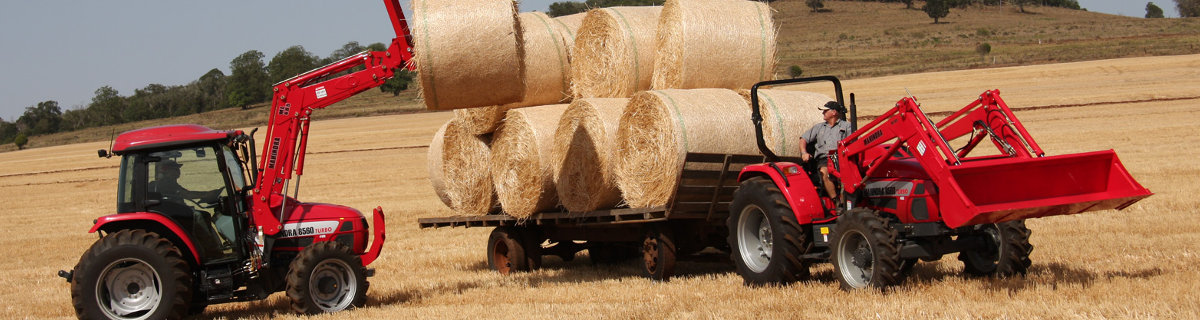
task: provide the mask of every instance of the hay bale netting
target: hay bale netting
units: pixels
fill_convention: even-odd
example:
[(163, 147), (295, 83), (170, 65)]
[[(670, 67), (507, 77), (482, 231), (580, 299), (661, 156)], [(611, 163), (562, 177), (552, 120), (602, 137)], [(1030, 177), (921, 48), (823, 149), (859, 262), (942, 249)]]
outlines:
[(652, 76), (655, 51), (655, 33), (661, 7), (612, 7), (590, 10), (585, 17), (576, 37), (571, 62), (572, 93), (576, 98), (599, 97), (628, 97), (636, 92), (649, 89)]
[(691, 152), (744, 154), (758, 154), (749, 106), (737, 92), (726, 89), (701, 89), (681, 90), (674, 89), (641, 92), (632, 97), (621, 117), (614, 152), (617, 156), (615, 171), (617, 182), (626, 203), (633, 209), (666, 205), (671, 194), (677, 186), (686, 153)]
[(427, 158), (427, 168), (429, 172), (429, 179), (434, 190), (438, 197), (447, 207), (451, 207), (451, 200), (446, 191), (444, 167), (443, 165), (444, 137), (446, 129), (454, 120), (452, 119), (441, 126), (434, 135), (428, 149)]
[(562, 33), (563, 39), (568, 45), (568, 54), (573, 50), (575, 39), (585, 16), (586, 16), (586, 12), (569, 15), (556, 17), (553, 20), (562, 27), (566, 32)]
[(561, 103), (569, 99), (570, 79), (568, 49), (571, 45), (563, 39), (563, 34), (571, 31), (542, 12), (528, 12), (519, 14), (519, 20), (522, 26), (522, 44), (525, 53), (524, 57), (526, 90), (521, 102), (510, 104), (455, 110), (456, 115), (474, 134), (484, 134), (492, 132), (498, 127), (506, 112), (512, 109), (529, 106)]
[(516, 109), (508, 111), (504, 123), (496, 133), (492, 146), (491, 165), (491, 173), (497, 196), (504, 211), (514, 217), (523, 218), (554, 207), (557, 203), (552, 174), (554, 164), (550, 156), (554, 132), (557, 127), (558, 120), (569, 105), (560, 104)]
[(520, 101), (526, 89), (522, 77), (524, 72), (523, 51), (520, 45), (521, 32), (517, 19), (516, 3), (510, 0), (413, 0), (412, 34), (414, 42), (414, 62), (416, 66), (422, 94), (427, 110), (444, 110), (506, 104)]
[[(768, 147), (779, 156), (790, 157), (801, 157), (799, 143), (801, 135), (814, 125), (823, 121), (822, 112), (817, 108), (834, 99), (823, 94), (811, 92), (772, 89), (758, 90), (760, 110), (763, 120), (764, 140)], [(750, 90), (740, 90), (739, 92), (750, 104)]]
[(654, 61), (653, 89), (725, 88), (734, 89), (748, 88), (757, 82), (772, 79), (775, 64), (776, 30), (769, 5), (756, 1), (732, 0), (667, 0), (664, 5), (657, 35), (658, 53)]
[(496, 199), (489, 167), (491, 153), (485, 136), (476, 136), (468, 131), (456, 121), (452, 120), (446, 127), (444, 131), (442, 149), (442, 161), (443, 183), (445, 187), (445, 192), (450, 201), (450, 207), (459, 214), (468, 215), (483, 215), (489, 213), (496, 204)]
[(571, 212), (585, 212), (614, 207), (620, 203), (621, 199), (613, 171), (614, 156), (612, 151), (621, 115), (629, 99), (621, 98), (588, 98), (574, 100), (563, 114), (556, 128), (552, 155), (555, 166), (553, 172), (557, 194), (561, 205)]

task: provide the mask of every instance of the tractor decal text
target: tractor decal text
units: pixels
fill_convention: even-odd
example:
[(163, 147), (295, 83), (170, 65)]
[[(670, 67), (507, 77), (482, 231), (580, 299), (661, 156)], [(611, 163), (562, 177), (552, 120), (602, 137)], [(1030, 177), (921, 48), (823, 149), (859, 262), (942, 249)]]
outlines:
[(272, 143), (271, 150), (267, 167), (270, 169), (275, 168), (278, 155), (279, 149), (281, 142), (281, 138), (277, 137), (272, 139)]
[(292, 238), (319, 235), (329, 234), (334, 232), (338, 225), (339, 221), (317, 221), (315, 222), (311, 222), (291, 223), (285, 224), (280, 234), (281, 234), (280, 238)]
[(871, 182), (866, 184), (865, 194), (869, 197), (902, 197), (911, 195), (914, 183), (905, 181), (878, 181), (876, 182)]
[(876, 131), (864, 139), (864, 145), (869, 145), (874, 141), (882, 137), (884, 132), (880, 131)]

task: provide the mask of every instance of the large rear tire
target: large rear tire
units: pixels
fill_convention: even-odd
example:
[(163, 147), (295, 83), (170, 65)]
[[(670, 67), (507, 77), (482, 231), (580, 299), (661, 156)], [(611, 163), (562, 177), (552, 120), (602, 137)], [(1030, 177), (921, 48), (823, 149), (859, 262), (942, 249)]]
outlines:
[(180, 252), (172, 243), (156, 234), (142, 230), (121, 230), (105, 236), (93, 244), (83, 255), (75, 268), (73, 280), (71, 284), (72, 300), (77, 316), (82, 319), (178, 319), (184, 317), (188, 311), (192, 295), (190, 266), (184, 261)]
[(291, 303), (291, 308), (294, 312), (302, 314), (316, 314), (326, 312), (335, 312), (353, 308), (362, 307), (365, 303), (368, 286), (361, 258), (345, 246), (332, 241), (314, 243), (303, 250), (291, 263), (287, 277), (287, 294)]
[(730, 206), (730, 215), (727, 221), (729, 232), (727, 240), (730, 247), (731, 257), (746, 285), (785, 284), (808, 279), (810, 275), (808, 263), (802, 259), (803, 255), (809, 253), (813, 246), (810, 240), (808, 229), (799, 224), (793, 211), (779, 189), (772, 181), (760, 177), (756, 177), (743, 181), (735, 193)]
[(906, 275), (901, 271), (903, 262), (899, 255), (898, 232), (888, 226), (888, 221), (871, 210), (863, 208), (856, 208), (845, 213), (838, 218), (833, 236), (834, 246), (831, 257), (842, 288), (847, 291), (856, 289), (873, 288), (881, 289), (901, 283)]
[(974, 235), (982, 237), (987, 244), (984, 250), (960, 252), (959, 258), (964, 264), (964, 273), (973, 276), (983, 276), (1006, 277), (1026, 274), (1031, 264), (1030, 255), (1033, 248), (1029, 241), (1030, 231), (1025, 225), (1023, 220), (980, 225), (974, 227)]

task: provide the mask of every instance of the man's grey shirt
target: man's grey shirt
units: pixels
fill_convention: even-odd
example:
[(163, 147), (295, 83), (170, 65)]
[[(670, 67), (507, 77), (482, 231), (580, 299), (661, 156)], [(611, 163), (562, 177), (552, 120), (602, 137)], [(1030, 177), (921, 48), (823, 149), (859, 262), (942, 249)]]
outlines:
[(837, 143), (848, 136), (851, 132), (851, 128), (848, 122), (843, 120), (838, 120), (833, 126), (823, 121), (816, 124), (800, 137), (810, 143), (815, 143), (815, 148), (814, 157), (823, 158), (831, 151), (837, 148)]

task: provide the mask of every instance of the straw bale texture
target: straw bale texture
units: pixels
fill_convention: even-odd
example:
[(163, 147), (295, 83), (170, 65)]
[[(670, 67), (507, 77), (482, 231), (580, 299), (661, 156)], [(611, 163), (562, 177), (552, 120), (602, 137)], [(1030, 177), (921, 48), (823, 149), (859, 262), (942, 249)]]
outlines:
[(414, 19), (411, 20), (415, 55), (413, 61), (416, 65), (423, 99), (428, 110), (443, 110), (498, 105), (520, 101), (525, 92), (525, 85), (522, 79), (524, 73), (523, 50), (520, 44), (520, 27), (517, 22), (516, 3), (510, 0), (413, 0), (412, 5)]
[(454, 120), (450, 120), (441, 126), (434, 135), (429, 145), (427, 153), (427, 167), (431, 184), (437, 196), (447, 207), (451, 207), (451, 201), (449, 196), (446, 192), (444, 166), (443, 167), (444, 137), (446, 129)]
[(456, 121), (452, 120), (446, 127), (443, 135), (442, 158), (443, 183), (445, 187), (445, 192), (450, 201), (450, 206), (457, 214), (472, 215), (483, 215), (489, 213), (496, 203), (496, 199), (489, 169), (488, 171), (491, 152), (485, 139), (470, 133)]
[(613, 142), (616, 138), (620, 117), (629, 99), (621, 98), (588, 98), (573, 101), (561, 117), (555, 133), (553, 149), (553, 163), (559, 164), (554, 167), (553, 174), (558, 197), (562, 206), (571, 212), (583, 212), (614, 207), (621, 201), (620, 194), (613, 173)]
[(672, 89), (641, 92), (632, 97), (621, 118), (617, 136), (615, 152), (618, 156), (615, 171), (618, 185), (625, 201), (630, 207), (639, 208), (665, 205), (671, 193), (676, 187), (686, 152), (758, 154), (749, 106), (737, 92), (726, 89), (698, 89), (684, 90)]
[(654, 63), (653, 89), (725, 88), (736, 89), (748, 88), (756, 82), (772, 79), (775, 64), (776, 30), (769, 5), (756, 1), (732, 0), (669, 0), (664, 3), (657, 36), (658, 53)]
[[(811, 92), (773, 89), (758, 90), (760, 108), (760, 112), (763, 118), (763, 127), (765, 144), (777, 155), (787, 157), (801, 157), (799, 146), (800, 136), (815, 124), (823, 121), (822, 111), (817, 108), (834, 99), (823, 94)], [(750, 90), (740, 90), (739, 93), (745, 98), (748, 105), (750, 104)]]
[(463, 109), (456, 109), (455, 114), (469, 130), (477, 134), (485, 134), (493, 132), (499, 125), (507, 111), (515, 108), (564, 102), (569, 99), (570, 79), (568, 53), (571, 43), (564, 40), (565, 34), (574, 32), (541, 12), (519, 13), (519, 20), (522, 26), (522, 43), (525, 53), (524, 57), (526, 90), (521, 102), (502, 105)]
[(649, 89), (653, 71), (654, 55), (656, 50), (655, 39), (658, 17), (662, 7), (611, 7), (600, 9), (594, 9), (588, 12), (580, 27), (574, 45), (572, 63), (572, 93), (576, 98), (595, 97), (628, 97), (638, 91)]
[(566, 32), (562, 33), (563, 39), (568, 45), (568, 54), (573, 51), (575, 39), (585, 16), (586, 16), (586, 12), (563, 16), (553, 18), (557, 24), (559, 24)]
[(535, 213), (554, 207), (557, 203), (552, 173), (554, 166), (550, 152), (553, 141), (553, 135), (559, 119), (568, 106), (567, 104), (552, 105), (508, 110), (505, 122), (497, 132), (493, 143), (491, 171), (497, 195), (502, 208), (509, 215), (519, 218), (528, 217)]

